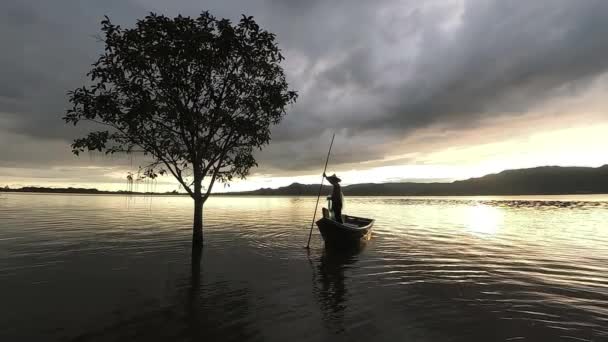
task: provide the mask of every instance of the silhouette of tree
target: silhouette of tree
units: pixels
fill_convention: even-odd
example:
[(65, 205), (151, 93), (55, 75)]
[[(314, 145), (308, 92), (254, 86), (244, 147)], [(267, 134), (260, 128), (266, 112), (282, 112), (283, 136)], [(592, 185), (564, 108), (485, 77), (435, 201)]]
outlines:
[(106, 50), (92, 66), (92, 70), (87, 74), (91, 82), (68, 93), (72, 108), (68, 110), (64, 120), (75, 125), (85, 120), (106, 126), (104, 130), (91, 132), (87, 136), (75, 140), (72, 147), (74, 153), (97, 150), (108, 154), (142, 152), (151, 157), (152, 162), (144, 167), (146, 177), (153, 178), (166, 173), (172, 174), (194, 200), (193, 244), (202, 244), (203, 207), (216, 181), (227, 183), (235, 177), (246, 178), (251, 167), (258, 166), (252, 153), (270, 142), (270, 125), (279, 123), (286, 112), (287, 105), (295, 102), (298, 93), (289, 89), (280, 62), (284, 59), (275, 40), (275, 35), (260, 28), (252, 17), (243, 16), (238, 23), (233, 24), (227, 19), (217, 19), (208, 12), (204, 12), (197, 18), (178, 16), (173, 19), (152, 13), (138, 22), (134, 28), (126, 29), (111, 23), (107, 16), (101, 23)]

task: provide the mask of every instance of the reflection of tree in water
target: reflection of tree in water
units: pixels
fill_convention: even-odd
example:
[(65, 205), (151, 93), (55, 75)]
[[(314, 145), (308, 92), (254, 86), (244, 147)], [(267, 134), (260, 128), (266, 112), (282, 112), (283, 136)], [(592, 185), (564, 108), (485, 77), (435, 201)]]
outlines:
[(206, 286), (201, 283), (201, 276), (205, 270), (201, 270), (202, 249), (193, 247), (192, 253), (190, 286), (188, 292), (186, 315), (186, 322), (188, 326), (188, 331), (187, 335), (195, 340), (220, 340), (225, 341), (230, 340), (239, 341), (248, 340), (260, 333), (250, 329), (253, 325), (251, 321), (249, 300), (250, 292), (247, 288), (232, 288), (229, 282), (216, 282), (211, 286)]
[(78, 337), (73, 341), (127, 341), (144, 340), (148, 342), (153, 341), (232, 341), (257, 340), (261, 339), (260, 332), (254, 328), (250, 307), (250, 291), (246, 288), (235, 288), (233, 283), (228, 281), (216, 282), (207, 285), (203, 281), (202, 256), (203, 252), (201, 248), (192, 250), (191, 267), (190, 274), (185, 283), (178, 285), (177, 294), (168, 306), (154, 310), (149, 310), (129, 319), (120, 321), (96, 331), (89, 332)]
[(347, 306), (348, 293), (345, 284), (346, 279), (345, 270), (357, 261), (357, 254), (362, 250), (362, 246), (345, 249), (335, 249), (325, 248), (313, 273), (313, 292), (321, 307), (324, 326), (331, 332), (336, 333), (344, 331), (344, 313)]

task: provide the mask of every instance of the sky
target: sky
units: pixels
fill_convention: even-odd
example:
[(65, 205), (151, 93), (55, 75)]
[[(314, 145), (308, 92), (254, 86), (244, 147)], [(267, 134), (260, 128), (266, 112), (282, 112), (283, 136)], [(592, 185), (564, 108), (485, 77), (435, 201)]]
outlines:
[[(511, 169), (548, 165), (597, 167), (608, 163), (608, 20), (608, 0), (547, 0), (525, 1), (482, 0), (242, 0), (105, 0), (2, 0), (0, 10), (0, 186), (73, 186), (126, 191), (126, 172), (137, 171), (141, 156), (71, 155), (70, 141), (86, 132), (86, 128), (65, 125), (62, 119), (68, 106), (66, 92), (86, 83), (85, 74), (104, 48), (98, 37), (103, 16), (127, 28), (150, 12), (174, 16), (178, 14), (196, 16), (205, 9), (216, 16), (237, 20), (243, 14), (252, 15), (261, 27), (275, 33), (286, 60), (282, 63), (291, 87), (299, 92), (298, 102), (288, 108), (288, 116), (272, 130), (272, 142), (255, 156), (259, 164), (245, 181), (234, 182), (228, 189), (217, 185), (215, 191), (231, 191), (283, 186), (294, 182), (318, 184), (332, 133), (337, 134), (327, 172), (339, 174), (344, 183), (418, 181), (452, 181)], [(164, 176), (154, 185), (139, 184), (139, 190), (178, 191), (177, 181)]]

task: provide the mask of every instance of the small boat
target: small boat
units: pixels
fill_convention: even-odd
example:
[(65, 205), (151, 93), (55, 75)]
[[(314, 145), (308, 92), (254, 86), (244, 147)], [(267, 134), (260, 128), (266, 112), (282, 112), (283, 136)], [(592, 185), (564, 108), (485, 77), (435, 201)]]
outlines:
[(364, 218), (346, 215), (342, 215), (343, 221), (345, 223), (340, 223), (331, 218), (330, 210), (326, 208), (323, 208), (323, 217), (319, 220), (316, 223), (323, 238), (326, 244), (327, 245), (346, 246), (350, 246), (358, 244), (371, 238), (371, 231), (375, 220), (374, 219)]

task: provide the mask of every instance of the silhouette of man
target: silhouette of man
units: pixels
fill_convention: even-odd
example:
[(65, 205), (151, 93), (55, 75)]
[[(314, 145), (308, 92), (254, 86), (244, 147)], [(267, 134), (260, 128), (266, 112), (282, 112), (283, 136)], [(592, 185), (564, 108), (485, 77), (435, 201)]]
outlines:
[(331, 197), (332, 203), (332, 209), (334, 213), (335, 219), (338, 222), (343, 223), (342, 214), (341, 214), (344, 202), (344, 197), (340, 185), (341, 179), (334, 174), (328, 177), (324, 172), (323, 176), (332, 184), (333, 188)]

